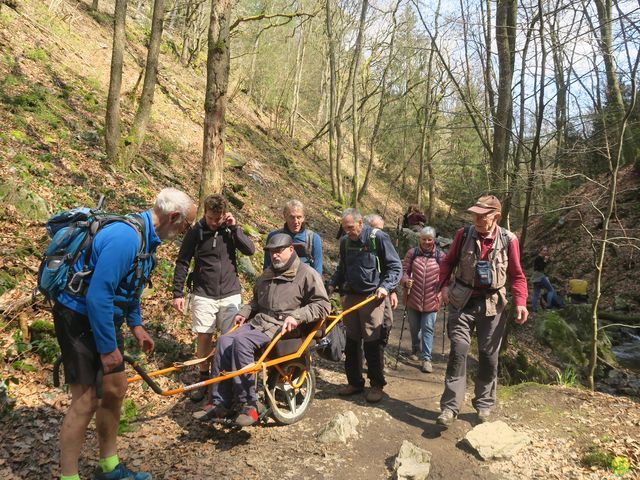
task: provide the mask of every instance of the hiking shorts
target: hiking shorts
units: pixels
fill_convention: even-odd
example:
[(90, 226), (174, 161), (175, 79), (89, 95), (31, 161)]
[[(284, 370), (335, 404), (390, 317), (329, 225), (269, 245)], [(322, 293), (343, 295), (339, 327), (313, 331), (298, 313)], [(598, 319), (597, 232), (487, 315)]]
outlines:
[(213, 334), (216, 328), (223, 334), (227, 332), (232, 327), (234, 317), (238, 313), (241, 302), (241, 294), (236, 294), (220, 299), (213, 299), (194, 295), (192, 302), (192, 329), (194, 333)]
[[(60, 303), (56, 302), (53, 308), (53, 313), (56, 336), (61, 349), (63, 363), (65, 383), (70, 384), (94, 385), (98, 371), (102, 369), (100, 355), (97, 350), (88, 317), (68, 308)], [(116, 339), (119, 351), (124, 353), (124, 342), (121, 329), (116, 327)], [(123, 363), (110, 373), (124, 372), (124, 361)]]

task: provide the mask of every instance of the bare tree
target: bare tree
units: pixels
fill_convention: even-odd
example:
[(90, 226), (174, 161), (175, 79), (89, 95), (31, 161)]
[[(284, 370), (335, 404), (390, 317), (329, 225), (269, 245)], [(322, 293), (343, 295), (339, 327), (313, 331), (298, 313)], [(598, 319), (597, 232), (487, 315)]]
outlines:
[(208, 37), (207, 74), (205, 97), (205, 110), (202, 173), (199, 194), (202, 209), (204, 200), (209, 193), (222, 193), (223, 181), (223, 175), (225, 114), (226, 110), (230, 62), (229, 30), (231, 9), (229, 0), (212, 1)]
[(137, 110), (131, 128), (127, 137), (122, 151), (120, 155), (120, 160), (124, 169), (129, 170), (140, 149), (145, 137), (153, 103), (158, 66), (158, 61), (163, 30), (165, 10), (165, 0), (154, 0), (150, 37), (145, 68), (145, 73), (142, 91)]
[(114, 30), (112, 56), (110, 74), (110, 82), (107, 103), (105, 131), (105, 136), (106, 152), (108, 161), (116, 166), (119, 162), (118, 159), (120, 136), (120, 94), (122, 82), (123, 59), (125, 47), (125, 28), (127, 4), (127, 0), (116, 0), (114, 15)]

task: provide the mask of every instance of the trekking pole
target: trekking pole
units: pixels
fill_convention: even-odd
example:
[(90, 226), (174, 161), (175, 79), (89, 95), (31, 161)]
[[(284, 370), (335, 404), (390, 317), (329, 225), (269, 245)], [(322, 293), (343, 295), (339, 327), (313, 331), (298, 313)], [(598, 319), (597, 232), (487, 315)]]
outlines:
[(397, 351), (395, 364), (394, 369), (397, 370), (398, 362), (399, 360), (402, 337), (404, 329), (405, 321), (407, 317), (407, 302), (410, 292), (411, 288), (408, 288), (407, 291), (404, 301), (405, 304), (402, 319), (401, 328), (398, 347)]
[(443, 323), (442, 344), (442, 355), (444, 358), (445, 352), (445, 339), (446, 335), (447, 315), (447, 306), (445, 303), (443, 310)]

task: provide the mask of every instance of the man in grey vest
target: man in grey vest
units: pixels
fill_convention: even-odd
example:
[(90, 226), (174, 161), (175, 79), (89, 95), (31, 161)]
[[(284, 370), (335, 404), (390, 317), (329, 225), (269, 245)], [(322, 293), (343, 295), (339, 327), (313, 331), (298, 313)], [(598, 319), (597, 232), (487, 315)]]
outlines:
[[(507, 304), (506, 283), (510, 282), (511, 290), (516, 307), (516, 323), (521, 324), (527, 321), (527, 282), (520, 264), (520, 255), (518, 239), (514, 234), (498, 225), (501, 214), (501, 203), (494, 195), (482, 196), (468, 211), (472, 214), (472, 224), (457, 231), (448, 253), (441, 263), (439, 281), (443, 301), (451, 306), (448, 318), (447, 329), (451, 345), (445, 380), (445, 387), (440, 401), (441, 411), (436, 423), (448, 427), (456, 418), (463, 402), (466, 388), (466, 363), (472, 335), (475, 328), (478, 341), (479, 367), (475, 385), (475, 395), (472, 403), (477, 412), (479, 423), (489, 420), (496, 398), (498, 357), (507, 319), (503, 313)], [(453, 282), (449, 287), (449, 281), (454, 271)]]

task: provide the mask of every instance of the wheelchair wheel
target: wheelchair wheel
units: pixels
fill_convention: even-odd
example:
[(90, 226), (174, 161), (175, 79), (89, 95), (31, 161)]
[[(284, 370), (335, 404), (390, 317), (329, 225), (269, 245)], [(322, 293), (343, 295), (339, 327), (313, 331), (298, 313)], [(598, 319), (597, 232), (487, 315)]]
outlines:
[(267, 395), (267, 400), (271, 409), (271, 414), (276, 421), (283, 425), (290, 425), (297, 422), (305, 415), (313, 400), (315, 392), (315, 375), (312, 368), (308, 368), (303, 361), (293, 361), (279, 367), (281, 372), (274, 368), (274, 379), (267, 385), (271, 396)]

